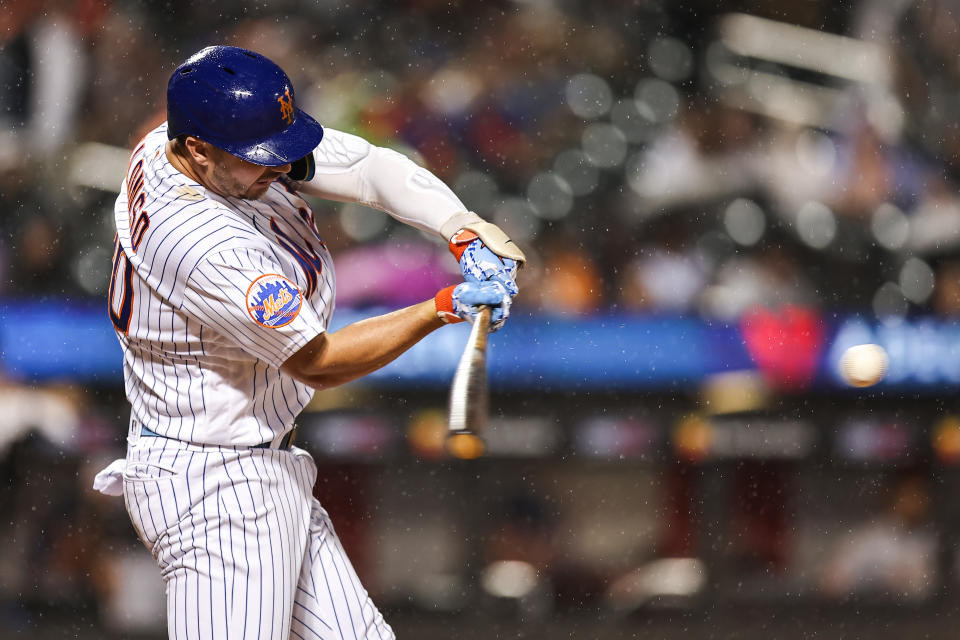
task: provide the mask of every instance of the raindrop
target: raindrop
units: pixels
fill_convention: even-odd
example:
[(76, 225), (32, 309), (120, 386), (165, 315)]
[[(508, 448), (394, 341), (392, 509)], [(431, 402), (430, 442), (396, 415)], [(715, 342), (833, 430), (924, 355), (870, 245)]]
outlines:
[(834, 240), (837, 229), (837, 223), (833, 212), (823, 204), (818, 202), (809, 202), (802, 206), (796, 217), (796, 228), (801, 240), (809, 246), (816, 249), (824, 249)]
[(678, 39), (667, 37), (654, 39), (648, 50), (648, 60), (651, 68), (658, 77), (668, 81), (679, 81), (689, 77), (693, 66), (693, 56), (688, 46)]
[(696, 254), (702, 262), (712, 268), (723, 263), (729, 259), (735, 254), (736, 248), (727, 235), (719, 231), (713, 230), (702, 235), (697, 239), (695, 247)]
[(910, 233), (910, 223), (908, 217), (897, 207), (890, 203), (881, 203), (873, 213), (871, 221), (871, 230), (878, 243), (885, 248), (892, 251), (902, 248), (908, 240)]
[(434, 74), (421, 92), (421, 96), (425, 104), (435, 111), (451, 117), (462, 113), (468, 109), (473, 101), (481, 92), (482, 86), (480, 80), (476, 75), (460, 69), (445, 68)]
[(885, 322), (898, 321), (906, 315), (908, 308), (908, 303), (898, 285), (892, 282), (886, 282), (878, 289), (873, 298), (872, 305), (875, 315), (881, 320)]
[(641, 144), (649, 141), (657, 130), (656, 123), (647, 115), (641, 113), (635, 100), (619, 100), (611, 110), (610, 119), (613, 125), (622, 131), (630, 143)]
[(648, 190), (647, 179), (647, 156), (645, 152), (641, 151), (633, 154), (627, 161), (624, 171), (625, 179), (633, 191), (642, 197), (646, 195)]
[(382, 95), (392, 93), (399, 81), (391, 72), (384, 69), (376, 68), (368, 71), (362, 76), (359, 83), (365, 92)]
[(734, 56), (730, 50), (720, 42), (715, 42), (708, 46), (704, 59), (705, 66), (711, 76), (723, 85), (729, 86), (742, 84), (747, 76), (744, 71), (736, 66)]
[(759, 100), (767, 100), (771, 95), (775, 95), (779, 90), (776, 88), (782, 86), (782, 83), (789, 80), (786, 72), (784, 68), (775, 64), (762, 64), (757, 69), (758, 73), (751, 73), (746, 82), (746, 89), (752, 99)]
[(476, 171), (466, 171), (457, 177), (453, 186), (453, 190), (469, 209), (473, 211), (487, 211), (493, 208), (499, 197), (499, 191), (496, 182), (487, 173)]
[(906, 115), (900, 101), (893, 95), (887, 92), (868, 101), (867, 108), (867, 119), (885, 140), (895, 140), (899, 138), (903, 128)]
[(757, 243), (764, 234), (766, 221), (762, 209), (754, 202), (748, 199), (738, 198), (727, 206), (724, 213), (724, 226), (730, 237), (739, 244), (745, 246), (751, 246)]
[(102, 295), (106, 293), (111, 262), (111, 253), (105, 248), (93, 245), (80, 250), (73, 260), (72, 269), (73, 278), (85, 292), (94, 295)]
[(339, 213), (339, 219), (340, 225), (346, 234), (351, 238), (358, 241), (365, 241), (371, 239), (386, 229), (389, 223), (388, 215), (376, 209), (349, 204), (342, 207)]
[(680, 98), (678, 93), (672, 85), (660, 79), (643, 79), (636, 86), (634, 97), (639, 112), (645, 117), (654, 122), (661, 123), (669, 121), (677, 114), (680, 104)]
[(582, 135), (582, 145), (585, 156), (595, 166), (603, 168), (614, 168), (623, 163), (627, 153), (627, 144), (625, 135), (615, 126), (605, 123), (595, 123), (586, 127)]
[(594, 119), (602, 116), (609, 111), (612, 103), (612, 92), (607, 82), (595, 74), (582, 73), (572, 76), (567, 82), (565, 96), (570, 109), (578, 116), (588, 119)]
[(934, 290), (935, 276), (933, 269), (923, 260), (914, 257), (907, 260), (901, 269), (899, 277), (899, 284), (904, 296), (911, 301), (917, 304), (922, 304), (928, 299)]
[(574, 195), (581, 196), (588, 194), (595, 190), (598, 185), (598, 179), (599, 173), (597, 169), (588, 159), (586, 155), (578, 149), (569, 149), (560, 153), (555, 159), (553, 168), (556, 173), (566, 181)]
[(518, 242), (530, 240), (540, 228), (541, 222), (530, 203), (521, 198), (508, 198), (497, 207), (492, 216), (494, 222), (506, 232), (508, 236)]
[(832, 140), (826, 134), (810, 129), (805, 129), (798, 137), (796, 143), (796, 154), (799, 165), (810, 174), (817, 176), (825, 176), (832, 172), (836, 158), (836, 148)]
[(544, 219), (553, 220), (565, 217), (572, 207), (573, 201), (572, 191), (568, 183), (561, 177), (553, 172), (543, 172), (534, 176), (528, 184), (526, 196), (536, 215)]

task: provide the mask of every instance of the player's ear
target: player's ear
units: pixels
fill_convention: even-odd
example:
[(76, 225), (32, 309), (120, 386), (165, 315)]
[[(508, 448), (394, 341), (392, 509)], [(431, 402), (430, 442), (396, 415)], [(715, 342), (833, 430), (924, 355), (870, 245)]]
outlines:
[(206, 142), (193, 136), (185, 136), (184, 145), (190, 158), (197, 164), (204, 167), (211, 165), (215, 162), (212, 154), (213, 146)]

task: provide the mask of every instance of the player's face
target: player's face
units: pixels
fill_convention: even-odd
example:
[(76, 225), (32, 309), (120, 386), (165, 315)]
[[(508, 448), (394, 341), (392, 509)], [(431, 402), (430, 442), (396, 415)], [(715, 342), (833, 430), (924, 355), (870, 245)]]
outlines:
[(267, 191), (271, 183), (292, 169), (290, 164), (277, 167), (266, 167), (254, 164), (221, 150), (217, 148), (211, 155), (212, 160), (206, 177), (214, 191), (222, 195), (237, 198), (251, 200), (260, 199)]

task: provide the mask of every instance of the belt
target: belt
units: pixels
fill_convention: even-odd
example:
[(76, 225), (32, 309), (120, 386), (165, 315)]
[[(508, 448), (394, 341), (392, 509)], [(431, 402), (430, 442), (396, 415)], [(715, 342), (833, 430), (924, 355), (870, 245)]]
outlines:
[[(292, 443), (294, 435), (296, 429), (295, 428), (285, 434), (276, 448), (282, 450), (288, 450)], [(159, 434), (140, 424), (140, 436), (164, 438), (184, 442), (189, 442), (180, 440)], [(272, 448), (272, 441), (266, 441), (258, 444), (249, 446), (249, 448), (264, 449), (268, 449)], [(200, 444), (198, 443), (189, 443), (192, 444)]]

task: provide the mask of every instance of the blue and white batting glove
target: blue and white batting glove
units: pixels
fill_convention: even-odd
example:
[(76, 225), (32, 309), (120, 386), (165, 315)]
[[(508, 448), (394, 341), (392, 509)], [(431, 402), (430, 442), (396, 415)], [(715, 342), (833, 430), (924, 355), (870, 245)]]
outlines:
[(473, 322), (480, 310), (480, 306), (491, 306), (491, 332), (498, 330), (504, 323), (509, 316), (512, 296), (503, 285), (498, 282), (464, 282), (457, 285), (448, 287), (438, 292), (434, 298), (438, 316), (446, 323), (455, 323), (467, 320)]
[(516, 282), (518, 263), (513, 259), (500, 256), (492, 251), (475, 232), (468, 229), (461, 229), (451, 240), (449, 247), (451, 252), (457, 258), (464, 277), (468, 282), (481, 282), (494, 281), (500, 283), (512, 297), (519, 292)]

